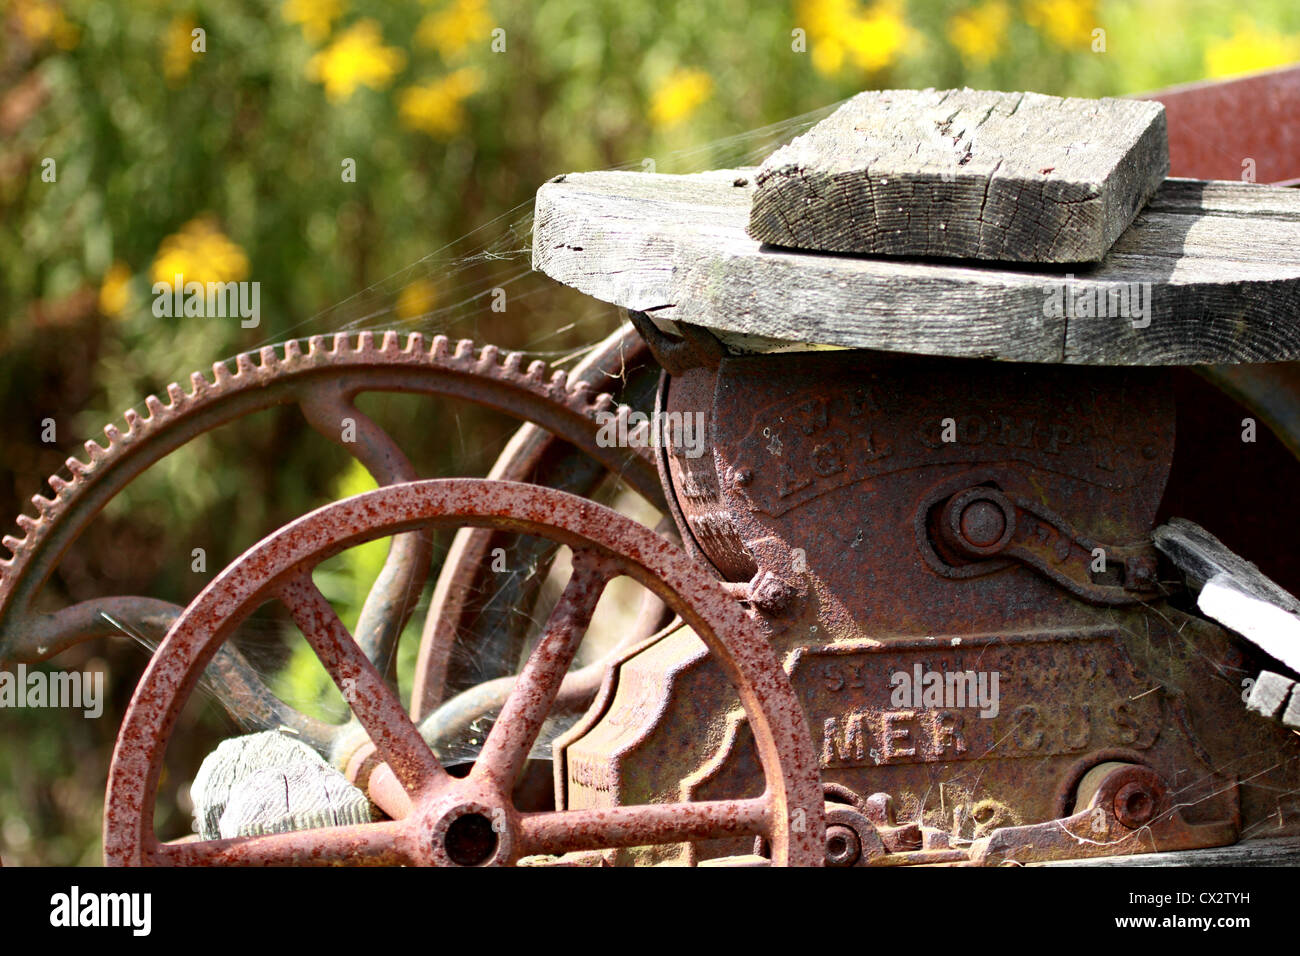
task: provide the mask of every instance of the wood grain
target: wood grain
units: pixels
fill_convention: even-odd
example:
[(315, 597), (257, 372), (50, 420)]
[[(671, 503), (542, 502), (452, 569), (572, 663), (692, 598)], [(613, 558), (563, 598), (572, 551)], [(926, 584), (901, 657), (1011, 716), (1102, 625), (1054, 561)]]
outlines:
[(191, 787), (196, 829), (202, 840), (256, 835), (317, 827), (369, 822), (371, 818), (370, 800), (306, 744), (274, 730), (227, 739), (205, 758)]
[(1153, 530), (1153, 543), (1182, 571), (1190, 588), (1198, 591), (1219, 575), (1228, 575), (1238, 588), (1292, 614), (1300, 613), (1300, 600), (1263, 574), (1256, 565), (1233, 552), (1210, 532), (1190, 520), (1175, 517)]
[(1164, 108), (1158, 103), (1129, 100), (1061, 98), (1042, 94), (930, 89), (863, 92), (769, 157), (758, 170), (748, 232), (760, 241), (804, 250), (902, 256), (940, 256), (1000, 261), (1077, 263), (1099, 261), (1168, 174), (1169, 164)]
[(1110, 867), (1156, 867), (1287, 866), (1300, 866), (1300, 837), (1287, 837), (1278, 839), (1259, 839), (1246, 841), (1230, 846), (1204, 849), (1097, 858), (1074, 861), (1056, 861), (1034, 865), (1056, 867), (1071, 866)]
[[(736, 169), (681, 176), (624, 172), (571, 173), (541, 187), (535, 205), (533, 266), (557, 280), (614, 305), (729, 333), (808, 344), (1016, 361), (1108, 365), (1179, 365), (1277, 361), (1300, 358), (1300, 189), (1168, 179), (1099, 265), (1066, 270), (809, 253), (763, 245), (746, 233), (755, 171)], [(1100, 316), (1054, 305), (1099, 304)], [(1121, 294), (1128, 296), (1129, 315), (1120, 314)]]

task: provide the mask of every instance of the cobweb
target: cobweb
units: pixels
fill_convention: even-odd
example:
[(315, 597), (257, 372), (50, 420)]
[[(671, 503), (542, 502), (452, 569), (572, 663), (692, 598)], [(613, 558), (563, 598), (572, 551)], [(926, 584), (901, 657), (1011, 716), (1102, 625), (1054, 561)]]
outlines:
[[(258, 343), (261, 347), (289, 337), (393, 328), (479, 340), (478, 331), (503, 290), (511, 314), (524, 308), (547, 319), (545, 300), (561, 290), (553, 280), (531, 269), (533, 202), (531, 198), (399, 270), (306, 319), (282, 333)], [(775, 149), (819, 122), (842, 104), (838, 102), (786, 120), (671, 153), (654, 161), (654, 172), (679, 174), (758, 165)], [(543, 321), (520, 342), (498, 343), (559, 365), (579, 360), (592, 346), (567, 351), (553, 347), (556, 340), (583, 321), (598, 317), (608, 324), (615, 311), (609, 306), (575, 294), (563, 295), (565, 315), (570, 315), (576, 301), (586, 306), (579, 318), (559, 323)], [(420, 280), (429, 280), (439, 292), (434, 306), (418, 313), (398, 315), (397, 303), (402, 292)], [(606, 169), (645, 172), (645, 160), (639, 159)]]
[[(295, 338), (385, 330), (472, 339), (477, 345), (495, 344), (562, 368), (579, 362), (617, 322), (614, 308), (566, 289), (531, 268), (533, 202), (530, 198), (365, 288), (254, 344), (257, 349)], [(758, 165), (774, 150), (833, 112), (841, 103), (833, 104), (769, 125), (658, 156), (653, 164), (655, 173), (688, 173)], [(256, 615), (241, 625), (236, 641), (240, 651), (259, 676), (287, 704), (333, 724), (347, 719), (350, 711), (330, 686), (307, 697), (295, 696), (293, 688), (281, 678), (294, 645), (306, 644), (299, 635), (286, 633), (285, 623)], [(247, 733), (276, 728), (244, 711), (211, 668), (197, 686), (200, 698), (221, 705), (236, 730)], [(502, 660), (498, 648), (456, 644), (451, 662), (463, 672), (491, 675), (516, 672), (523, 660)], [(399, 644), (399, 671), (408, 671), (447, 541), (439, 541), (429, 582)], [(484, 474), (500, 450), (464, 442), (460, 411), (448, 409), (461, 436), (461, 473)], [(486, 723), (470, 728), (464, 739), (448, 743), (442, 756), (454, 761), (472, 761), (481, 746)], [(499, 578), (503, 586), (486, 600), (490, 609), (507, 591), (508, 579), (551, 574), (551, 561), (534, 560), (521, 567), (511, 567)], [(537, 607), (509, 607), (507, 614), (525, 617), (533, 632), (540, 632), (544, 611), (560, 586), (548, 580)], [(414, 313), (400, 307), (402, 294), (423, 281), (437, 291), (430, 308)], [(627, 492), (615, 478), (593, 496), (626, 511)], [(549, 758), (550, 742), (568, 723), (551, 720), (543, 727), (533, 755)], [(152, 655), (158, 643), (119, 624), (125, 636)], [(590, 331), (588, 345), (565, 349), (558, 344), (572, 339), (574, 330)], [(607, 169), (644, 173), (648, 164), (640, 158)], [(508, 320), (493, 312), (493, 303), (505, 298)], [(511, 332), (518, 340), (503, 342), (490, 333)]]

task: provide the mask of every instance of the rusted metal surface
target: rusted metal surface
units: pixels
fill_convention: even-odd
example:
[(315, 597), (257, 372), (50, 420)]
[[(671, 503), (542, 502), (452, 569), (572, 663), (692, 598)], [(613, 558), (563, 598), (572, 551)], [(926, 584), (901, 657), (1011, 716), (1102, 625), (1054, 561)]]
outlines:
[[(994, 833), (1031, 834), (1069, 818), (1088, 771), (1111, 761), (1131, 762), (1178, 790), (1179, 815), (1160, 821), (1160, 846), (1218, 845), (1269, 817), (1268, 795), (1239, 787), (1236, 779), (1256, 775), (1261, 789), (1283, 793), (1300, 782), (1293, 742), (1249, 721), (1233, 676), (1250, 670), (1225, 633), (1169, 607), (1149, 534), (1173, 454), (1174, 407), (1163, 375), (1110, 369), (1046, 369), (858, 353), (723, 358), (715, 367), (686, 368), (667, 382), (666, 411), (707, 415), (711, 443), (700, 459), (668, 454), (667, 466), (683, 531), (758, 611), (804, 706), (826, 790), (852, 806), (830, 817), (832, 865), (996, 862), (997, 854), (975, 852)], [(567, 806), (580, 808), (710, 795), (754, 780), (744, 725), (698, 641), (678, 633), (620, 659), (588, 717), (555, 745)], [(643, 848), (608, 857), (614, 862), (689, 862), (744, 852), (738, 841), (715, 840), (673, 853)], [(1114, 825), (1135, 824), (1145, 810), (1140, 796), (1111, 808)], [(1043, 857), (1081, 855), (1073, 841), (1055, 841)], [(1113, 840), (1107, 853), (1137, 852), (1152, 842)], [(1000, 681), (990, 700), (981, 700), (981, 680)]]
[[(697, 368), (670, 383), (668, 410), (705, 413), (714, 443), (700, 459), (670, 458), (674, 496), (686, 518), (687, 532), (729, 580), (761, 583), (764, 573), (786, 583), (788, 604), (818, 600), (828, 621), (870, 622), (874, 631), (916, 633), (959, 619), (971, 630), (1002, 625), (1012, 599), (1019, 621), (1028, 626), (1036, 609), (1057, 607), (1062, 576), (1082, 586), (1107, 583), (1081, 580), (1078, 541), (1118, 550), (1142, 545), (1159, 501), (1173, 448), (1173, 408), (1162, 375), (1139, 370), (1055, 369), (904, 357), (862, 352), (749, 357), (723, 360), (717, 372)], [(985, 484), (1068, 526), (1072, 557), (1067, 576), (1058, 561), (1040, 560), (1017, 568), (1007, 557), (950, 563), (925, 544), (934, 536), (925, 528), (952, 495)], [(936, 573), (955, 581), (952, 588), (934, 588)], [(1035, 531), (1047, 532), (1051, 525), (1036, 520)]]
[[(447, 752), (495, 723), (518, 678), (513, 675), (483, 682), (447, 700), (420, 722), (421, 732), (437, 754)], [(565, 674), (552, 707), (551, 716), (570, 715), (576, 718), (589, 708), (600, 688), (606, 671), (622, 650), (654, 637), (668, 610), (659, 599), (645, 591), (641, 608), (628, 633), (603, 658)]]
[[(174, 626), (142, 678), (118, 736), (105, 804), (105, 859), (109, 864), (342, 862), (351, 860), (451, 865), (511, 863), (530, 855), (758, 834), (768, 838), (774, 864), (820, 865), (826, 848), (821, 789), (802, 710), (786, 677), (753, 623), (710, 575), (655, 533), (595, 503), (553, 490), (507, 482), (455, 478), (393, 485), (324, 507), (294, 522), (251, 549), (209, 584)], [(453, 778), (443, 770), (389, 686), (351, 638), (310, 580), (311, 567), (360, 542), (417, 528), (467, 525), (541, 535), (574, 548), (576, 572), (494, 727), (483, 755), (466, 778)], [(624, 573), (655, 593), (692, 627), (738, 694), (758, 756), (764, 789), (757, 797), (521, 814), (509, 799), (515, 771), (529, 750), (606, 579)], [(404, 816), (397, 822), (212, 843), (160, 844), (152, 831), (154, 798), (167, 739), (204, 666), (244, 617), (273, 596), (285, 603), (366, 729), (383, 763), (369, 773), (372, 798)]]
[[(1122, 546), (1090, 540), (1073, 532), (1066, 521), (1049, 510), (1021, 496), (1010, 496), (992, 487), (978, 485), (958, 491), (941, 502), (936, 522), (918, 521), (918, 549), (928, 556), (940, 553), (928, 543), (943, 544), (951, 551), (939, 557), (939, 574), (957, 566), (969, 570), (975, 565), (1004, 556), (1029, 566), (1086, 601), (1100, 604), (1123, 605), (1151, 599), (1157, 593), (1155, 549), (1150, 542)], [(1093, 570), (1099, 550), (1113, 570), (1107, 576)], [(926, 502), (927, 520), (934, 515), (935, 503)]]
[(1292, 455), (1300, 459), (1300, 363), (1289, 362), (1231, 366), (1210, 366), (1196, 370), (1205, 378), (1253, 413), (1277, 435)]
[(1095, 766), (1080, 784), (1079, 798), (1073, 815), (1049, 823), (1002, 829), (976, 842), (970, 851), (971, 860), (984, 866), (1008, 862), (1026, 863), (1065, 858), (1082, 858), (1189, 849), (1234, 843), (1240, 830), (1237, 815), (1209, 824), (1188, 824), (1179, 804), (1171, 799), (1164, 779), (1149, 767), (1116, 761)]
[(1249, 170), (1251, 181), (1288, 185), (1300, 181), (1300, 70), (1300, 65), (1238, 79), (1202, 82), (1143, 95), (1165, 105), (1168, 130), (1171, 176), (1203, 179), (1242, 180)]
[[(103, 506), (145, 469), (201, 433), (263, 408), (297, 404), (314, 429), (356, 457), (382, 486), (415, 478), (413, 466), (388, 435), (354, 406), (357, 395), (370, 391), (398, 391), (463, 398), (519, 417), (579, 448), (598, 462), (597, 471), (613, 470), (652, 502), (662, 498), (652, 459), (641, 449), (604, 448), (596, 440), (599, 413), (627, 414), (607, 393), (593, 389), (620, 349), (632, 349), (626, 332), (616, 333), (574, 381), (536, 361), (526, 368), (519, 353), (500, 356), (496, 348), (412, 334), (403, 341), (392, 331), (378, 339), (368, 331), (357, 336), (313, 337), (303, 346), (296, 341), (237, 356), (232, 365), (216, 363), (211, 380), (196, 372), (188, 390), (168, 385), (166, 404), (151, 395), (146, 401), (147, 417), (128, 410), (125, 431), (107, 426), (108, 446), (87, 442), (88, 461), (68, 459), (68, 477), (50, 477), (54, 498), (34, 497), (37, 515), (19, 517), (23, 538), (4, 537), (12, 557), (0, 558), (0, 661), (23, 662), (41, 661), (83, 640), (128, 631), (156, 642), (182, 609), (146, 598), (120, 597), (85, 602), (52, 614), (33, 613), (35, 597), (63, 554)], [(430, 557), (429, 536), (417, 531), (397, 538), (363, 608), (357, 637), (368, 654), (387, 674), (396, 639), (420, 596)], [(323, 751), (332, 745), (333, 733), (275, 699), (235, 648), (229, 646), (216, 658), (216, 676), (228, 691), (222, 698), (239, 718), (264, 723), (268, 713)], [(356, 441), (342, 441), (343, 418), (354, 421)]]

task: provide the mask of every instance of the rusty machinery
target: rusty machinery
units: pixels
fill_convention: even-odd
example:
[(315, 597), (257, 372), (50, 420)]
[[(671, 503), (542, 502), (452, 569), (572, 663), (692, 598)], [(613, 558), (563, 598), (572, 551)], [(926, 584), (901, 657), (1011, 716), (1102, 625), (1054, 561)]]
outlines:
[[(845, 865), (1026, 862), (1220, 846), (1256, 831), (1300, 775), (1293, 732), (1243, 709), (1240, 680), (1272, 665), (1249, 645), (1192, 610), (1180, 570), (1155, 548), (1152, 532), (1173, 459), (1176, 409), (1168, 369), (1013, 364), (892, 353), (748, 348), (686, 321), (670, 325), (634, 308), (626, 325), (568, 377), (473, 344), (362, 334), (262, 350), (157, 399), (56, 477), (0, 563), (0, 661), (36, 661), (121, 626), (166, 639), (146, 670), (119, 735), (105, 809), (105, 854), (110, 863), (787, 863)], [(294, 404), (332, 442), (342, 412), (359, 421), (361, 441), (347, 446), (384, 487), (306, 515), (243, 554), (184, 609), (144, 598), (107, 598), (48, 614), (35, 611), (38, 589), (93, 515), (143, 469), (204, 430), (272, 404)], [(216, 668), (240, 710), (292, 730), (346, 771), (388, 819), (369, 824), (219, 841), (160, 843), (153, 833), (153, 794), (173, 721), (206, 665)], [(369, 389), (464, 397), (528, 421), (486, 480), (419, 481), (405, 454), (351, 403)], [(225, 639), (265, 599), (282, 601), (350, 702), (362, 731), (314, 722), (276, 699)], [(501, 545), (545, 559), (559, 542), (574, 549), (574, 572), (523, 671), (474, 686), (453, 649), (490, 641), (519, 653), (526, 637), (483, 596), (492, 586), (483, 557)], [(396, 535), (352, 641), (310, 580), (310, 567), (354, 543)], [(651, 595), (632, 635), (600, 665), (568, 671), (603, 586), (618, 573), (634, 577)], [(429, 565), (429, 528), (459, 528), (425, 624), (409, 715), (384, 679)], [(632, 415), (605, 392), (626, 379), (623, 400), (670, 418), (703, 415), (702, 446), (608, 448), (598, 422)], [(554, 809), (523, 805), (511, 795), (548, 711), (573, 715), (554, 747)], [(675, 520), (658, 535), (585, 498), (612, 471)], [(1267, 393), (1244, 365), (1215, 374), (1296, 448), (1288, 388)], [(434, 755), (438, 740), (485, 716), (491, 730), (469, 775), (450, 777)], [(534, 601), (539, 580), (515, 582), (514, 604)], [(961, 689), (965, 699), (927, 698), (927, 688)]]

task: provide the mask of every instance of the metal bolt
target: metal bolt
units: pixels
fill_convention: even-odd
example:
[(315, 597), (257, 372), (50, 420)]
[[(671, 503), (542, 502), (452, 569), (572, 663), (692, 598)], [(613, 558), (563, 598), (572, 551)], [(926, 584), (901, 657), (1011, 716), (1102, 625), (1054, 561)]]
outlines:
[(1133, 556), (1126, 561), (1125, 587), (1129, 590), (1145, 591), (1155, 588), (1157, 575), (1155, 561), (1151, 556)]
[(988, 558), (1000, 552), (1012, 536), (1017, 512), (1012, 502), (996, 489), (982, 486), (965, 489), (949, 498), (943, 509), (938, 530), (945, 541), (962, 556), (977, 559)]
[(738, 468), (734, 474), (734, 483), (738, 486), (747, 486), (753, 481), (753, 474), (751, 470), (747, 468)]
[(859, 838), (852, 828), (845, 825), (839, 824), (826, 827), (826, 865), (832, 867), (847, 867), (852, 866), (860, 859), (861, 849)]
[(765, 614), (780, 615), (788, 611), (793, 605), (799, 593), (792, 585), (770, 571), (761, 571), (757, 577), (757, 582), (751, 586), (749, 598), (754, 607)]
[(1114, 815), (1120, 823), (1131, 829), (1145, 825), (1155, 816), (1157, 802), (1156, 797), (1143, 783), (1131, 782), (1121, 787), (1114, 797)]
[(886, 793), (879, 792), (869, 796), (865, 801), (863, 810), (864, 814), (870, 821), (878, 826), (895, 826), (895, 810), (892, 796)]

